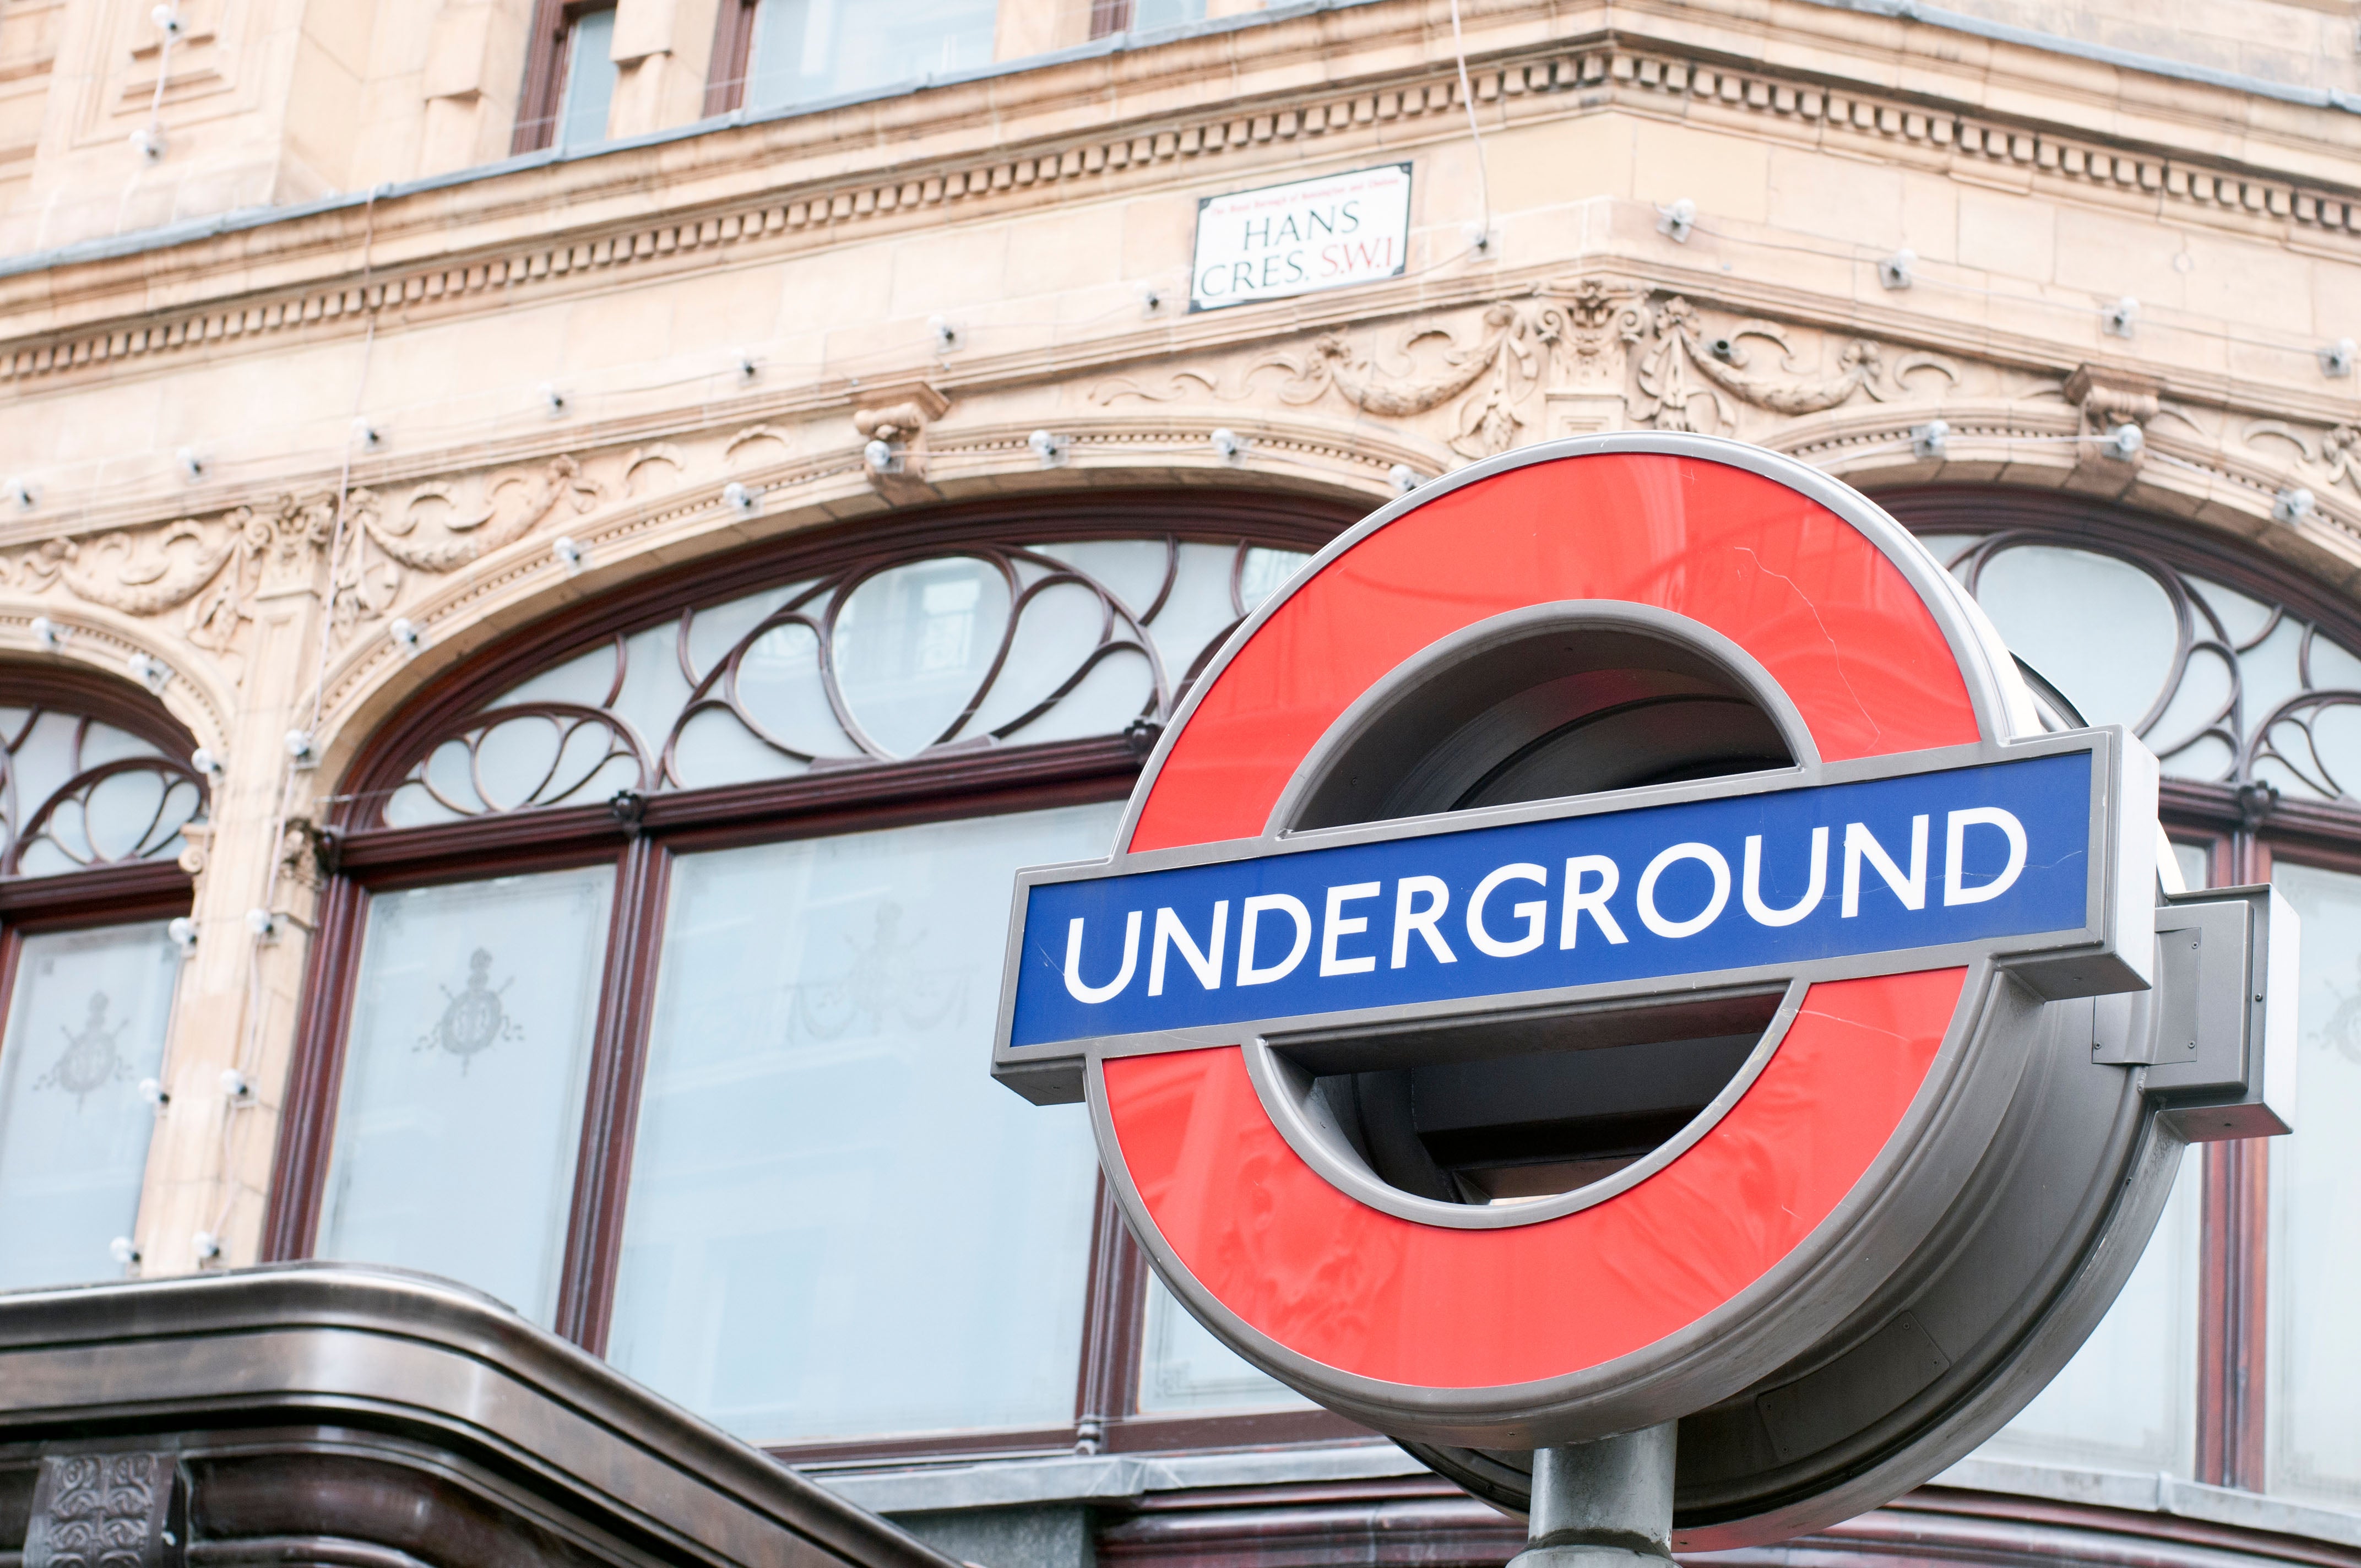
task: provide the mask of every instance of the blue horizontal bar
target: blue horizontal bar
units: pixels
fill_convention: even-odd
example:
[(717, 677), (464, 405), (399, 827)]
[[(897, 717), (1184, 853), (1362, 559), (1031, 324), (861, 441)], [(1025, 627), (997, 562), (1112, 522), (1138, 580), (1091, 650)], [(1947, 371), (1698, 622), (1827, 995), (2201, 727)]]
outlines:
[(1166, 1030), (1494, 998), (1617, 981), (1682, 977), (2084, 929), (2091, 916), (2092, 756), (2082, 751), (1982, 765), (1234, 859), (1208, 864), (1038, 883), (1028, 891), (1010, 1042), (1015, 1047)]

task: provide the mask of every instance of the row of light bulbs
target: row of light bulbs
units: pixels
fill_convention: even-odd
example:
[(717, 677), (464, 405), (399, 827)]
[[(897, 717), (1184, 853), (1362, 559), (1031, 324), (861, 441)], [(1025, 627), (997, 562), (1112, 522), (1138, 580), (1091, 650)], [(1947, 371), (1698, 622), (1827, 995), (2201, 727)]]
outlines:
[[(380, 455), (390, 448), (390, 436), (384, 426), (368, 415), (356, 416), (350, 430), (352, 445), (366, 455)], [(203, 447), (192, 444), (177, 447), (173, 455), (173, 466), (185, 483), (193, 485), (205, 479), (212, 471), (212, 462)], [(38, 480), (21, 475), (0, 480), (0, 493), (20, 511), (38, 510), (44, 494)], [(575, 404), (569, 393), (554, 382), (541, 383), (535, 394), (537, 402), (550, 418), (562, 418), (573, 411)], [(735, 358), (733, 373), (742, 386), (760, 378), (760, 361), (751, 354), (741, 354)]]
[[(231, 1109), (246, 1108), (255, 1103), (252, 1083), (239, 1069), (233, 1068), (223, 1069), (218, 1080), (221, 1093)], [(152, 1077), (140, 1080), (136, 1092), (159, 1117), (171, 1103), (172, 1096), (159, 1079)], [(132, 1237), (119, 1234), (109, 1243), (109, 1254), (116, 1264), (127, 1269), (142, 1262), (143, 1254)], [(221, 1237), (211, 1230), (199, 1230), (192, 1234), (192, 1248), (200, 1264), (219, 1258), (223, 1249)], [(189, 923), (184, 919), (173, 921), (173, 927), (184, 927)]]
[[(1699, 209), (1692, 198), (1683, 197), (1657, 208), (1657, 231), (1678, 244), (1686, 244), (1693, 234)], [(2140, 301), (2128, 294), (2097, 307), (2103, 334), (2127, 339), (2134, 338), (2141, 312)], [(2313, 350), (2323, 375), (2332, 379), (2352, 376), (2361, 347), (2349, 335), (2320, 345)], [(1880, 285), (1889, 291), (1907, 291), (1916, 285), (1918, 257), (1905, 247), (1875, 263)]]

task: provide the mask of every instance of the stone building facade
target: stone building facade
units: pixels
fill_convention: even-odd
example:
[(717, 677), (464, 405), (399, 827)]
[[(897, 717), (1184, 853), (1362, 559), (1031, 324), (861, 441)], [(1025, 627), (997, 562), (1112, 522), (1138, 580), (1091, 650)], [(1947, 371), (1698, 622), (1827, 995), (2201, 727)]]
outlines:
[[(1499, 1562), (1517, 1536), (1488, 1510), (1188, 1341), (1067, 1145), (1022, 1150), (1002, 1131), (951, 932), (998, 927), (1003, 864), (1086, 855), (1202, 651), (1323, 539), (1418, 480), (1538, 439), (1638, 427), (1726, 434), (1788, 453), (1876, 496), (1971, 579), (2011, 645), (2090, 718), (2145, 727), (2190, 877), (2285, 883), (2308, 917), (2304, 1119), (2293, 1139), (2201, 1150), (2125, 1306), (2061, 1386), (1935, 1486), (1818, 1539), (1748, 1554), (2361, 1562), (2361, 1359), (2348, 1330), (2361, 1167), (2337, 1124), (2361, 1099), (2354, 953), (2361, 937), (2361, 783), (2347, 766), (2361, 663), (2361, 38), (2343, 0), (1898, 4), (1877, 0), (916, 0), (860, 9), (824, 0), (179, 0), (178, 9), (0, 0), (0, 1215), (37, 1213), (46, 1262), (7, 1284), (180, 1274), (319, 1255), (452, 1273), (988, 1568), (1091, 1560)], [(1193, 262), (1206, 198), (1396, 165), (1410, 172), (1402, 265), (1363, 282), (1214, 308)], [(973, 1071), (973, 1102), (919, 1095), (793, 1181), (716, 1173), (836, 1131), (764, 1069), (697, 1055), (738, 1026), (847, 1061), (857, 1098), (935, 1060)], [(826, 1342), (847, 1314), (877, 1318), (836, 1381), (732, 1324)], [(1056, 1303), (969, 1343), (951, 1330), (962, 1285)], [(903, 1212), (972, 1180), (980, 1216), (1032, 1215), (957, 1238)], [(826, 915), (763, 906), (770, 948), (691, 938), (790, 883)], [(876, 1254), (777, 1217), (840, 1201), (869, 1216)], [(38, 1084), (115, 1117), (104, 1135), (45, 1135)], [(487, 1120), (433, 1126), (432, 1095), (484, 1091)], [(732, 975), (774, 963), (794, 976), (757, 998)]]

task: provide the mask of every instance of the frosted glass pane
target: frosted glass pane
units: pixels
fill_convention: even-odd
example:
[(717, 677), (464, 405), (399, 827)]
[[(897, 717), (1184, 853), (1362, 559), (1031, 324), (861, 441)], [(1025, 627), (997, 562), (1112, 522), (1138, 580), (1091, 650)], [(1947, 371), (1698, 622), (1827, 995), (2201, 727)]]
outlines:
[(2257, 645), (2241, 656), (2240, 666), (2244, 685), (2245, 720), (2250, 729), (2260, 727), (2279, 706), (2303, 690), (2300, 653), (2304, 636), (2303, 628), (2290, 620), (2284, 620)]
[[(834, 653), (845, 706), (874, 742), (893, 756), (907, 756), (939, 741), (977, 692), (996, 656), (1011, 609), (1007, 587), (994, 566), (973, 558), (946, 557), (886, 570), (861, 584), (843, 604), (836, 622)], [(970, 728), (954, 739), (967, 739), (976, 731)]]
[(625, 641), (625, 679), (612, 708), (637, 736), (652, 761), (661, 750), (669, 730), (689, 696), (692, 687), (679, 663), (679, 625), (675, 620), (633, 634)]
[(39, 714), (11, 753), (9, 762), (14, 777), (16, 810), (27, 820), (39, 806), (81, 770), (74, 738), (82, 721), (73, 716), (51, 711)]
[(2086, 552), (2044, 545), (2003, 550), (1988, 562), (1980, 579), (1977, 598), (2010, 649), (2033, 665), (2071, 700), (2090, 723), (2135, 725), (2147, 714), (2169, 673), (2178, 636), (2171, 601), (2153, 578), (2125, 562)]
[[(1044, 587), (1025, 604), (1003, 673), (970, 728), (975, 733), (992, 732), (1038, 707), (1075, 677), (1100, 645), (1103, 631), (1115, 639), (1131, 638), (1131, 628), (1107, 611), (1095, 592), (1071, 581)], [(1104, 653), (1077, 685), (1044, 713), (1007, 737), (1013, 744), (1118, 733), (1134, 719), (1152, 714), (1155, 691), (1152, 668), (1143, 652), (1122, 651)]]
[[(812, 584), (805, 582), (768, 590), (695, 610), (689, 617), (688, 658), (692, 671), (699, 678), (708, 674), (731, 649), (772, 612), (802, 598)], [(802, 611), (817, 618), (827, 603), (824, 597), (802, 604)]]
[[(2209, 579), (2189, 576), (2185, 580), (2202, 604), (2209, 608), (2221, 623), (2221, 634), (2236, 649), (2253, 641), (2269, 622), (2272, 607)], [(2209, 634), (2213, 630), (2200, 619), (2199, 635)]]
[(2313, 688), (2361, 692), (2361, 659), (2323, 636), (2313, 638), (2310, 653), (2311, 670)]
[(131, 1235), (156, 1116), (136, 1092), (138, 1080), (158, 1074), (181, 959), (159, 922), (27, 937), (22, 941), (5, 1034), (0, 1036), (0, 1289), (84, 1282), (120, 1274), (108, 1248), (115, 1237)]
[(901, 82), (980, 68), (993, 61), (998, 0), (899, 0), (889, 8), (852, 0), (761, 0), (744, 101), (749, 109), (761, 110), (866, 91)]
[(707, 707), (686, 721), (674, 743), (671, 781), (676, 787), (693, 789), (796, 775), (807, 771), (808, 764), (787, 756), (763, 741), (726, 710)]
[(1073, 1417), (1095, 1162), (1082, 1106), (1033, 1107), (989, 1079), (987, 1062), (1015, 871), (1105, 853), (1120, 808), (1111, 803), (684, 856), (675, 863), (638, 1130), (609, 1356), (620, 1369), (752, 1442), (970, 1428), (1064, 1427)]
[(1238, 580), (1238, 597), (1246, 613), (1252, 613), (1266, 599), (1286, 584), (1310, 557), (1302, 553), (1268, 548), (1248, 549)]
[(2211, 886), (2211, 851), (2207, 846), (2175, 841), (2171, 847), (2182, 877), (2184, 888), (2193, 892)]
[(2361, 1501), (2361, 1337), (2354, 1332), (2355, 1303), (2361, 1300), (2361, 1248), (2355, 1216), (2361, 1213), (2361, 1157), (2351, 1131), (2361, 1119), (2361, 877), (2281, 861), (2272, 878), (2301, 918), (2301, 975), (2293, 1135), (2271, 1140), (2269, 1278), (2269, 1466), (2272, 1490), (2351, 1508)]
[(1920, 543), (1938, 561), (1948, 566), (1976, 542), (1976, 536), (1955, 534), (1923, 534), (1917, 536)]
[(1230, 590), (1236, 547), (1184, 543), (1180, 548), (1180, 564), (1173, 591), (1150, 626), (1175, 694), (1209, 643), (1238, 620)]
[(1035, 553), (1071, 565), (1114, 594), (1135, 617), (1144, 615), (1158, 599), (1167, 576), (1169, 551), (1163, 540), (1120, 540), (1055, 543), (1027, 547)]
[(2169, 1205), (2131, 1277), (2101, 1324), (2053, 1381), (1982, 1450), (1984, 1455), (2067, 1467), (2163, 1471), (2185, 1477), (2192, 1474), (2195, 1430), (2197, 1281), (2202, 1195), (2202, 1154), (2187, 1149)]
[(483, 1289), (545, 1325), (553, 1319), (571, 1195), (613, 878), (611, 865), (373, 894), (344, 1060), (333, 1157), (316, 1254), (324, 1257), (392, 1265), (445, 1276)]
[(604, 706), (614, 688), (616, 646), (610, 641), (558, 665), (541, 672), (501, 695), (493, 707), (536, 701), (560, 702), (594, 708)]
[(1151, 1277), (1146, 1310), (1145, 1339), (1138, 1409), (1145, 1414), (1312, 1409), (1313, 1404), (1237, 1356), (1186, 1311), (1159, 1280)]
[(2166, 775), (2210, 780), (2220, 776), (2230, 753), (2218, 740), (2190, 741), (2211, 725), (2230, 723), (2227, 712), (2233, 687), (2234, 666), (2226, 656), (2210, 648), (2193, 651), (2180, 684), (2146, 738), (2147, 743), (2162, 760)]

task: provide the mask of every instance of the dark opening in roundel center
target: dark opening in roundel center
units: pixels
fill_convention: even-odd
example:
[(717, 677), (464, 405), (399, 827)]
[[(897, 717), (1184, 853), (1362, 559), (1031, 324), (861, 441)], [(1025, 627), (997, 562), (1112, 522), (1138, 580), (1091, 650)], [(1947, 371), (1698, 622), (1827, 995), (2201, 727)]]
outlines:
[[(1459, 1204), (1518, 1204), (1559, 1196), (1614, 1175), (1676, 1136), (1717, 1099), (1752, 1055), (1781, 1001), (1776, 988), (1751, 995), (1452, 1021), (1358, 1040), (1272, 1041), (1336, 1157), (1416, 1198)], [(1492, 634), (1467, 637), (1409, 669), (1374, 698), (1302, 783), (1283, 826), (1298, 831), (1790, 768), (1797, 761), (1779, 724), (1732, 663), (1667, 630), (1622, 624), (1570, 608), (1565, 616), (1526, 613)]]

